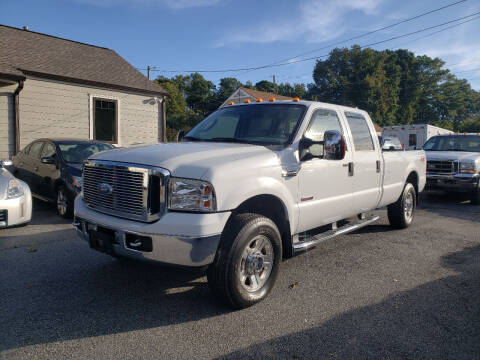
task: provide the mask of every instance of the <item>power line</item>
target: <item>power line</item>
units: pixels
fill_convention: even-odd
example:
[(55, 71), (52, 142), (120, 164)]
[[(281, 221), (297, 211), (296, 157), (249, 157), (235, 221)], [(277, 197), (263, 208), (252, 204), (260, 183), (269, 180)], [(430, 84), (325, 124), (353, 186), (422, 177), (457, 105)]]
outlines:
[[(302, 56), (306, 55), (329, 48), (335, 47), (342, 44), (365, 37), (381, 31), (389, 29), (399, 25), (405, 23), (415, 20), (422, 17), (442, 10), (459, 4), (464, 2), (468, 0), (461, 0), (426, 12), (407, 19), (376, 29), (363, 34), (352, 37), (348, 39), (342, 40), (338, 42), (308, 51), (286, 59), (279, 60), (270, 64), (270, 65), (274, 65), (279, 63), (288, 61), (293, 60)], [(251, 69), (246, 72), (252, 71)]]
[[(396, 47), (398, 49), (402, 46), (409, 43), (413, 42), (435, 35), (435, 34), (449, 30), (452, 28), (456, 27), (468, 22), (473, 21), (477, 19), (480, 19), (480, 16), (464, 21), (463, 22), (446, 27), (443, 29), (439, 30), (418, 38), (405, 42), (401, 44)], [(300, 79), (310, 75), (311, 74), (303, 74), (305, 75), (294, 76), (296, 77), (290, 76), (283, 79)], [(472, 69), (463, 71), (452, 71), (448, 69), (453, 74), (466, 72), (471, 71), (480, 70), (480, 68), (474, 68), (476, 69)], [(449, 67), (461, 64), (463, 63), (455, 63), (453, 64), (448, 64), (444, 65), (445, 67)], [(465, 65), (477, 64), (480, 63), (480, 61), (475, 61), (477, 62), (473, 62), (465, 63)]]
[[(183, 73), (188, 72), (195, 73), (193, 72), (204, 73), (219, 73), (234, 72), (247, 71), (258, 70), (273, 67), (283, 66), (317, 59), (329, 56), (329, 54), (290, 61), (300, 56), (288, 59), (289, 61), (281, 63), (276, 63), (253, 67), (231, 69), (211, 70), (162, 70), (156, 69), (155, 71), (159, 72), (168, 73)], [(431, 26), (412, 32), (400, 35), (383, 40), (375, 42), (361, 46), (362, 47), (367, 47), (376, 45), (401, 38), (409, 36), (436, 28), (446, 25), (475, 16), (480, 14), (480, 11), (472, 14), (458, 18), (439, 24)]]

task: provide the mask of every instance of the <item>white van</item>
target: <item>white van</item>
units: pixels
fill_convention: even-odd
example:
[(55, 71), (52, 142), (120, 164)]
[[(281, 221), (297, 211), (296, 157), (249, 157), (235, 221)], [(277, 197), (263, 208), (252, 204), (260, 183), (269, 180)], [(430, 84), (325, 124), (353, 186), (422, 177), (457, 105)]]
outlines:
[(453, 131), (430, 125), (422, 124), (413, 124), (409, 125), (385, 126), (382, 132), (382, 137), (397, 137), (404, 146), (404, 150), (414, 150), (421, 149), (428, 139), (433, 136), (440, 135), (453, 134)]

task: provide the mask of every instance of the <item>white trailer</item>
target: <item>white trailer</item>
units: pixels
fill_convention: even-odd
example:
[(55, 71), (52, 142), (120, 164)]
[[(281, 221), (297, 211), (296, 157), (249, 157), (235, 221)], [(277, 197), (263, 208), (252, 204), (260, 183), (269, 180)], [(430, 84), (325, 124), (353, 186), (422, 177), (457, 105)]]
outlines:
[(382, 133), (382, 137), (397, 137), (404, 146), (405, 150), (412, 150), (421, 149), (427, 140), (433, 136), (449, 134), (453, 134), (453, 131), (431, 125), (423, 124), (413, 124), (409, 125), (384, 126)]

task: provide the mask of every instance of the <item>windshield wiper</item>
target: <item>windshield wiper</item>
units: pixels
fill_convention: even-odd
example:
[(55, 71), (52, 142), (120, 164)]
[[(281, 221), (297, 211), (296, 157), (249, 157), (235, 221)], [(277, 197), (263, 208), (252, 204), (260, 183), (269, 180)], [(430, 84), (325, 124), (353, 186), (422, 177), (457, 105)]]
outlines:
[(189, 136), (185, 136), (181, 139), (183, 140), (186, 139), (184, 140), (199, 141), (204, 141), (204, 139), (196, 138), (198, 137)]
[(220, 137), (213, 137), (215, 138), (205, 139), (205, 141), (215, 141), (224, 142), (241, 143), (247, 143), (251, 144), (253, 142), (249, 142), (249, 141), (236, 138)]

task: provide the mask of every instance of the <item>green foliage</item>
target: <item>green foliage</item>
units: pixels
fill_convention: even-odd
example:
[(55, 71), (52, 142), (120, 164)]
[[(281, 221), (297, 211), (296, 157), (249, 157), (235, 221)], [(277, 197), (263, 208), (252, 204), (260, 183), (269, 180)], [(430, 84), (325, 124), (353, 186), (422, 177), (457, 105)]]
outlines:
[(473, 116), (480, 113), (480, 95), (470, 87), (467, 81), (458, 79), (443, 68), (444, 62), (437, 58), (433, 59), (426, 56), (417, 56), (406, 50), (390, 50), (378, 51), (371, 49), (361, 49), (358, 45), (351, 48), (334, 49), (327, 60), (317, 62), (313, 72), (315, 84), (308, 87), (307, 98), (362, 108), (368, 111), (374, 120), (381, 126), (399, 124), (423, 123), (432, 124), (443, 124), (443, 127), (456, 130), (461, 128), (462, 123)]
[(256, 83), (254, 88), (257, 90), (272, 93), (276, 93), (276, 91), (274, 83), (266, 80), (263, 80)]
[(171, 78), (159, 77), (155, 80), (169, 95), (166, 102), (168, 140), (174, 140), (179, 130), (188, 130), (219, 107), (239, 86), (291, 97), (347, 105), (364, 109), (370, 113), (373, 120), (382, 126), (400, 124), (426, 123), (457, 131), (480, 132), (480, 93), (472, 89), (466, 80), (460, 80), (444, 68), (445, 63), (437, 58), (433, 59), (426, 56), (416, 56), (407, 50), (390, 50), (378, 51), (371, 49), (361, 49), (358, 45), (351, 48), (334, 49), (326, 60), (317, 62), (313, 71), (314, 84), (299, 84), (281, 83), (276, 85), (266, 80), (258, 81), (254, 87), (250, 81), (244, 84), (232, 77), (224, 78), (219, 81), (218, 87), (198, 73), (187, 75), (179, 75)]
[(480, 133), (480, 115), (477, 115), (476, 117), (466, 120), (462, 122), (459, 128), (460, 133), (461, 132), (476, 133)]

